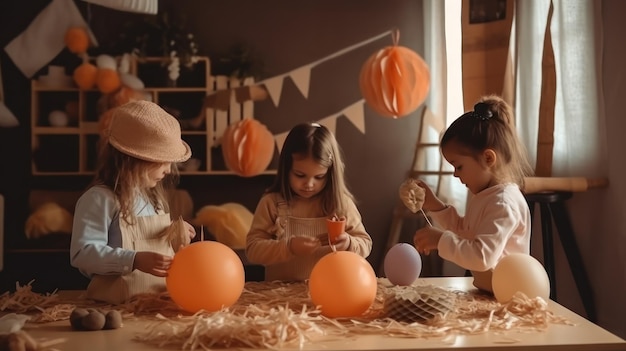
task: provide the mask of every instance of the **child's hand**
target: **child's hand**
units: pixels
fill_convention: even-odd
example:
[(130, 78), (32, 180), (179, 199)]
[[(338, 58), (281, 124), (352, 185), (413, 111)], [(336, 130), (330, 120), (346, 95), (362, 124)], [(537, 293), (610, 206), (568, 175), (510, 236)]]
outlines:
[(184, 221), (184, 224), (189, 234), (189, 236), (190, 242), (196, 236), (196, 232), (195, 228), (191, 224), (186, 221)]
[(297, 256), (306, 256), (310, 255), (318, 249), (321, 245), (319, 238), (301, 237), (296, 237), (291, 238), (288, 242), (288, 247), (291, 253)]
[(429, 186), (422, 180), (418, 180), (417, 185), (423, 189), (425, 194), (423, 202), (422, 208), (427, 211), (439, 211), (445, 209), (446, 205), (437, 197)]
[(173, 258), (171, 256), (163, 255), (159, 253), (146, 251), (142, 251), (135, 254), (134, 263), (134, 268), (146, 273), (151, 274), (155, 276), (163, 277), (167, 276), (167, 271), (170, 267)]
[(333, 243), (332, 243), (337, 251), (347, 251), (349, 247), (351, 242), (350, 239), (350, 235), (344, 232), (345, 233), (340, 234)]
[(413, 239), (414, 245), (418, 252), (428, 255), (432, 250), (436, 250), (438, 246), (438, 243), (444, 231), (438, 228), (428, 226), (416, 231)]

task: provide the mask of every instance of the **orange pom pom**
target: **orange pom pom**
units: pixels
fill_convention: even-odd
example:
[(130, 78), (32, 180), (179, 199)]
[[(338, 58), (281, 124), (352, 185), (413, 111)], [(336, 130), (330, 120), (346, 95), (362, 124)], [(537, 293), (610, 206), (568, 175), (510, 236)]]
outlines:
[(81, 54), (86, 52), (89, 46), (89, 38), (86, 30), (82, 27), (72, 27), (67, 30), (64, 39), (65, 44), (71, 52), (77, 54)]
[(424, 60), (416, 53), (405, 47), (394, 45), (380, 50), (369, 57), (362, 67), (360, 74), (360, 90), (365, 100), (369, 106), (382, 116), (395, 118), (406, 116), (418, 108), (423, 102), (428, 94), (430, 82), (429, 69)]
[(84, 62), (75, 69), (73, 73), (73, 79), (79, 88), (84, 90), (91, 89), (96, 85), (96, 81), (97, 75), (98, 70), (96, 66), (88, 62)]
[(225, 162), (229, 169), (242, 176), (247, 177), (256, 176), (265, 170), (269, 165), (274, 154), (274, 140), (273, 136), (266, 126), (254, 119), (247, 118), (230, 125), (223, 134), (222, 141), (222, 150)]
[(121, 82), (118, 72), (112, 69), (98, 69), (96, 83), (98, 88), (102, 93), (106, 94), (111, 93), (120, 88)]

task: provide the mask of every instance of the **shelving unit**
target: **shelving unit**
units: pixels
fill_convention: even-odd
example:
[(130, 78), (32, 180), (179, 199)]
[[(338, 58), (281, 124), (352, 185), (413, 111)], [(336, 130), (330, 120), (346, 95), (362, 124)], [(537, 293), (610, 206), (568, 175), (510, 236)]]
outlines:
[[(230, 94), (230, 102), (228, 110), (221, 110), (204, 106), (206, 96), (221, 90), (236, 88), (254, 83), (253, 79), (249, 78), (241, 80), (224, 76), (212, 76), (209, 57), (199, 57), (196, 63), (190, 68), (181, 67), (180, 76), (175, 83), (168, 81), (166, 58), (145, 58), (132, 61), (131, 72), (144, 82), (145, 88), (143, 92), (153, 101), (178, 118), (181, 123), (183, 139), (191, 146), (194, 159), (198, 166), (193, 169), (181, 169), (181, 175), (228, 175), (234, 173), (227, 168), (223, 160), (219, 139), (228, 125), (244, 118), (253, 118), (254, 108), (253, 101), (236, 102), (235, 94)], [(31, 129), (32, 175), (89, 175), (94, 173), (99, 136), (97, 104), (102, 95), (98, 90), (81, 90), (75, 87), (59, 88), (48, 87), (34, 79), (31, 83)], [(53, 126), (48, 119), (52, 111), (63, 111), (69, 115), (67, 126)], [(274, 174), (276, 170), (267, 170), (263, 174)]]

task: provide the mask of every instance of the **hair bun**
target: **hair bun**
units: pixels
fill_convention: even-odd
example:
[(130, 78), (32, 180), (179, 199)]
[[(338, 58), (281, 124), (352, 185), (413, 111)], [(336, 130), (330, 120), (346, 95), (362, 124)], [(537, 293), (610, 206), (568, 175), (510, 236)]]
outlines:
[(474, 116), (482, 120), (487, 120), (493, 117), (493, 112), (490, 110), (489, 105), (483, 102), (480, 102), (474, 105)]

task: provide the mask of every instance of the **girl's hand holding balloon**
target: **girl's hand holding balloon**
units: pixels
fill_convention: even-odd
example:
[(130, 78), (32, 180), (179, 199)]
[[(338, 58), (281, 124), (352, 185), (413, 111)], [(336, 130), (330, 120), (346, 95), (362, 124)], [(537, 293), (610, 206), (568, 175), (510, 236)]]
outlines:
[(432, 226), (428, 226), (421, 229), (417, 230), (414, 236), (413, 241), (416, 248), (419, 252), (428, 255), (432, 250), (436, 250), (438, 246), (438, 243), (443, 233), (443, 230)]
[(351, 242), (349, 234), (343, 232), (334, 238), (334, 240), (329, 239), (329, 236), (325, 235), (321, 236), (320, 239), (322, 246), (326, 246), (330, 245), (334, 246), (334, 251), (347, 251), (349, 247)]
[(307, 256), (313, 254), (321, 245), (320, 238), (302, 237), (295, 236), (290, 238), (287, 244), (289, 250), (293, 255), (300, 256)]
[(191, 224), (186, 221), (184, 221), (184, 224), (189, 236), (190, 242), (196, 236), (196, 232), (195, 228)]

